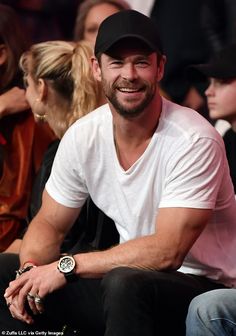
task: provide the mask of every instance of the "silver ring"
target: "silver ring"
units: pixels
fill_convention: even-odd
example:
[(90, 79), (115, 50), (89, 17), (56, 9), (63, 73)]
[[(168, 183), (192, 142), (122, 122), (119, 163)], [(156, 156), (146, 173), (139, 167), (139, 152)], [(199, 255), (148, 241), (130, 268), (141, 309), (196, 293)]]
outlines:
[(27, 298), (29, 301), (32, 300), (30, 301), (35, 300), (35, 296), (30, 293), (27, 294)]
[(40, 298), (37, 294), (34, 299), (35, 303), (40, 305), (43, 304), (43, 300), (44, 299)]

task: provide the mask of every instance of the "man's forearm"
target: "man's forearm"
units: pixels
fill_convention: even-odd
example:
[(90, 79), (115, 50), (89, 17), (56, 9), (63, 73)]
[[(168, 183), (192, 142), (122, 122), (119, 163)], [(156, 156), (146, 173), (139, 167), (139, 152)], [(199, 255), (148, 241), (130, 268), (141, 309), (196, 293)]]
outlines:
[(143, 269), (168, 270), (175, 270), (181, 265), (183, 257), (175, 248), (164, 247), (161, 243), (158, 245), (158, 240), (156, 235), (150, 235), (132, 240), (114, 247), (106, 251), (94, 252), (79, 254), (74, 256), (76, 260), (77, 264), (76, 270), (81, 277), (96, 278), (106, 273), (114, 268), (122, 266)]
[(131, 267), (143, 269), (168, 270), (175, 270), (180, 267), (186, 255), (204, 228), (211, 214), (211, 210), (192, 209), (184, 208), (168, 208), (159, 210), (159, 219), (157, 225), (157, 232), (151, 235), (141, 237), (131, 240), (105, 251), (97, 252), (93, 252), (85, 254), (78, 254), (75, 258), (77, 262), (77, 266), (76, 270), (81, 277), (95, 277), (98, 275), (104, 274), (114, 268), (121, 266)]
[(30, 225), (23, 239), (22, 244), (20, 251), (20, 259), (21, 265), (29, 260), (34, 261), (38, 265), (47, 264), (59, 258), (60, 248), (61, 243), (63, 239), (63, 234), (59, 234), (49, 223), (43, 222), (39, 219), (35, 218)]
[(76, 209), (65, 207), (53, 200), (45, 190), (43, 193), (43, 200), (41, 208), (30, 224), (26, 233), (23, 239), (22, 246), (20, 252), (20, 258), (21, 264), (25, 263), (28, 260), (32, 260), (39, 265), (47, 264), (58, 259), (60, 252), (60, 248), (65, 236), (79, 215), (80, 209)]

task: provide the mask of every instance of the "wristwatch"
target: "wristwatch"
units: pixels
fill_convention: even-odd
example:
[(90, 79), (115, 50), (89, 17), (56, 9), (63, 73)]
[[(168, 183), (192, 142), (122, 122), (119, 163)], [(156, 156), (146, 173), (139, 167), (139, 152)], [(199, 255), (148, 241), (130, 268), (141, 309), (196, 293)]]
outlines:
[(78, 278), (75, 273), (76, 264), (75, 260), (72, 255), (64, 255), (60, 257), (60, 258), (57, 265), (58, 270), (63, 274), (68, 282), (73, 282), (77, 280)]

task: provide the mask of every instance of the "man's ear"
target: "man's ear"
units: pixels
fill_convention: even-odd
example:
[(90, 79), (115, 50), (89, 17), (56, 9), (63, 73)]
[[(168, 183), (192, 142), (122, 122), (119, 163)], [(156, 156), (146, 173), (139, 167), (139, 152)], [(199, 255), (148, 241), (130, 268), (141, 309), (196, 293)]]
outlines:
[(91, 63), (92, 67), (93, 75), (96, 80), (101, 82), (101, 69), (98, 61), (96, 57), (94, 56), (92, 56), (91, 59)]
[(38, 87), (39, 97), (38, 97), (40, 101), (45, 101), (47, 97), (48, 93), (48, 87), (45, 81), (41, 78), (38, 81), (37, 85)]
[(8, 56), (8, 54), (6, 46), (4, 44), (0, 44), (0, 65), (4, 65), (2, 64), (6, 63)]

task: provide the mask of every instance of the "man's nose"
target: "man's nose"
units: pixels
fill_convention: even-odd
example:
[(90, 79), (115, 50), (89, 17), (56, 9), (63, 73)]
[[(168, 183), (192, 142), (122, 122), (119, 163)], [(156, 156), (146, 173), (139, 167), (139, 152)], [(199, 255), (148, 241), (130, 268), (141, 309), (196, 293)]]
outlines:
[(137, 71), (135, 67), (136, 66), (130, 63), (129, 64), (125, 64), (122, 69), (122, 73), (121, 74), (122, 78), (127, 80), (132, 81), (136, 79), (137, 79), (138, 75), (137, 76)]

